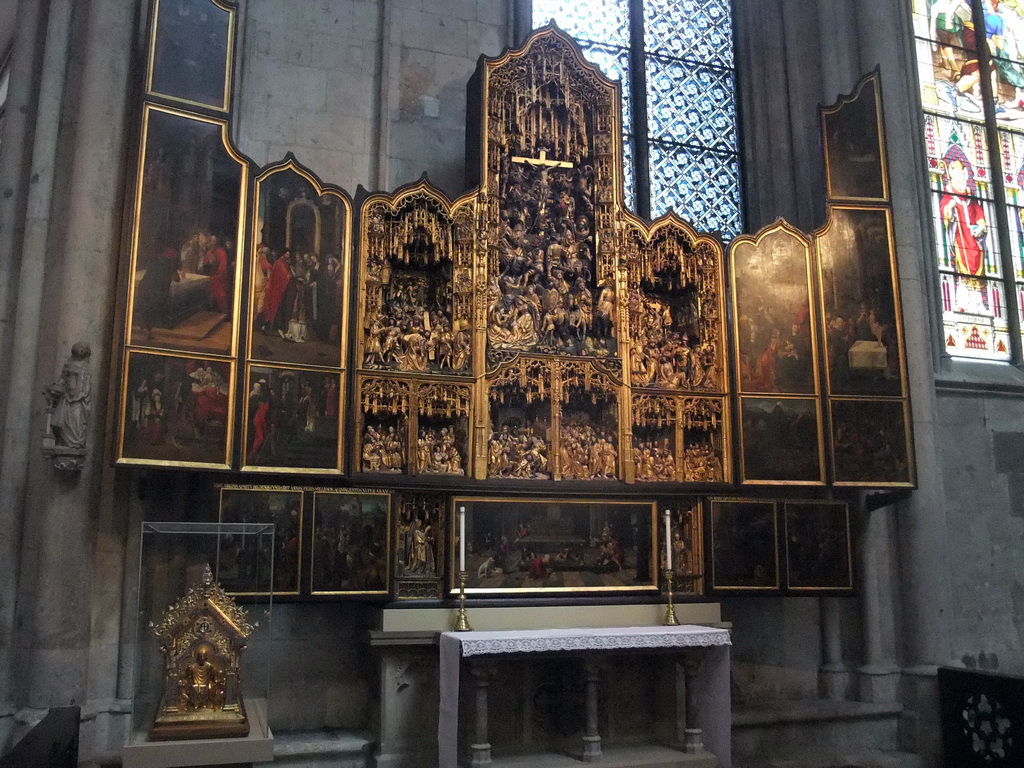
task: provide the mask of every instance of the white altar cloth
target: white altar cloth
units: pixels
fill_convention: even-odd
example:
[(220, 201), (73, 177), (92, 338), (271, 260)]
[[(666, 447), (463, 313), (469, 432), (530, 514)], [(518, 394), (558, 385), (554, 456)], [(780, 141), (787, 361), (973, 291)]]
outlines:
[(702, 728), (704, 745), (719, 759), (722, 768), (731, 768), (731, 714), (729, 664), (730, 635), (727, 630), (694, 625), (507, 631), (447, 632), (440, 635), (440, 703), (438, 731), (439, 768), (457, 768), (459, 679), (460, 658), (473, 656), (574, 651), (619, 651), (697, 647), (709, 648), (695, 682), (701, 704), (697, 716), (697, 727)]

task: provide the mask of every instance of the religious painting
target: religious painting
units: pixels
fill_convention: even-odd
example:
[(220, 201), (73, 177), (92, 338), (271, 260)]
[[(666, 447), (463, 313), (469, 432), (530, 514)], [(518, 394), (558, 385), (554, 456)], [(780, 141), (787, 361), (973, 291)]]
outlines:
[(853, 589), (852, 543), (848, 504), (841, 502), (815, 501), (785, 501), (783, 507), (787, 588), (794, 591), (807, 590), (849, 591)]
[(824, 476), (819, 404), (817, 399), (801, 398), (764, 398), (742, 397), (740, 401), (741, 410), (742, 482), (761, 484), (824, 484)]
[(317, 595), (347, 595), (382, 596), (388, 594), (390, 552), (389, 543), (390, 495), (385, 491), (356, 489), (315, 491), (313, 498), (313, 521), (311, 593)]
[(129, 350), (125, 365), (122, 386), (119, 463), (224, 468), (230, 467), (234, 400), (233, 393), (234, 366), (232, 362), (168, 354), (159, 354)]
[(199, 117), (149, 105), (144, 108), (143, 149), (140, 159), (129, 307), (128, 343), (132, 345), (227, 355), (234, 353), (237, 296), (239, 291), (238, 248), (244, 237), (243, 213), (247, 172), (246, 162), (229, 144), (226, 121)]
[(551, 446), (554, 438), (552, 416), (552, 370), (550, 361), (519, 357), (510, 364), (503, 367), (487, 381), (490, 411), (490, 432), (488, 440), (486, 477), (510, 479), (549, 479), (551, 475)]
[(267, 575), (273, 568), (274, 596), (299, 595), (303, 558), (302, 548), (303, 534), (303, 491), (299, 489), (255, 486), (227, 486), (221, 487), (220, 498), (219, 522), (226, 524), (274, 523), (273, 551), (269, 550), (270, 536), (224, 533), (219, 536), (216, 566), (216, 578), (228, 594), (261, 594), (260, 585), (266, 585)]
[(221, 0), (154, 0), (151, 56), (147, 89), (148, 93), (222, 111), (228, 110), (235, 25), (233, 8)]
[(250, 294), (250, 358), (263, 361), (336, 368), (342, 365), (342, 353), (345, 343), (345, 305), (349, 285), (347, 268), (351, 203), (342, 191), (324, 186), (290, 157), (266, 170), (257, 178)]
[(871, 486), (875, 487), (890, 486), (909, 487), (914, 484), (913, 456), (909, 431), (909, 406), (904, 400), (864, 400), (832, 399), (831, 403), (834, 479), (835, 485)]
[(482, 61), (478, 76), (483, 99), (482, 155), (471, 154), (471, 160), (483, 161), (482, 178), (488, 243), (485, 266), (487, 284), (486, 311), (489, 362), (500, 361), (509, 351), (612, 357), (619, 355), (619, 303), (614, 225), (620, 191), (621, 129), (619, 86), (584, 59), (571, 38), (554, 28), (532, 36), (522, 49)]
[(719, 398), (696, 398), (633, 394), (631, 413), (633, 422), (632, 459), (632, 480), (639, 482), (666, 482), (719, 483), (727, 481), (728, 453), (726, 444), (725, 403)]
[(671, 214), (655, 222), (648, 230), (640, 220), (627, 219), (624, 260), (627, 265), (630, 381), (632, 387), (720, 392), (725, 390), (725, 345), (722, 264), (721, 246), (709, 238), (699, 238), (690, 227)]
[(343, 401), (341, 375), (336, 372), (252, 365), (248, 369), (246, 415), (244, 437), (246, 469), (272, 469), (283, 472), (315, 470), (340, 471), (339, 420)]
[(826, 352), (829, 392), (834, 395), (877, 395), (900, 396), (904, 390), (904, 355), (902, 337), (902, 321), (899, 305), (889, 210), (881, 208), (856, 208), (831, 205), (829, 223), (817, 238), (821, 272), (821, 292), (826, 332)]
[(447, 503), (447, 497), (443, 494), (420, 492), (402, 492), (396, 505), (394, 551), (394, 571), (396, 582), (396, 599), (436, 599), (441, 597), (441, 581), (444, 568), (445, 523)]
[(360, 233), (362, 245), (357, 363), (360, 368), (418, 373), (471, 374), (473, 302), (474, 197), (468, 196), (453, 203), (424, 180), (393, 195), (374, 195), (362, 203)]
[(817, 375), (814, 309), (811, 302), (810, 247), (804, 235), (781, 220), (753, 237), (743, 236), (735, 240), (730, 249), (732, 272), (736, 357), (741, 391), (745, 393), (776, 393), (809, 394), (817, 392)]
[(880, 84), (878, 74), (874, 73), (861, 80), (851, 95), (840, 98), (835, 105), (822, 109), (821, 113), (829, 198), (884, 200), (888, 198), (888, 181), (882, 125)]
[(456, 522), (461, 509), (465, 508), (467, 594), (580, 593), (607, 591), (652, 591), (656, 589), (655, 532), (656, 505), (648, 501), (572, 500), (525, 498), (508, 499), (457, 497), (453, 499), (451, 572), (453, 576), (459, 571), (460, 544)]
[[(702, 500), (697, 498), (681, 498), (663, 502), (660, 508), (663, 515), (666, 510), (669, 514), (669, 543), (668, 547), (671, 551), (674, 590), (677, 594), (692, 595), (702, 595), (704, 590), (704, 564), (703, 519)], [(660, 540), (658, 549), (659, 553), (660, 569), (663, 573), (667, 569), (668, 555), (665, 542)], [(660, 535), (664, 528), (658, 526)]]
[(756, 591), (780, 589), (778, 527), (776, 502), (735, 499), (712, 499), (710, 520), (711, 534), (711, 588), (716, 591), (749, 590)]
[(416, 423), (416, 443), (414, 472), (422, 475), (469, 476), (470, 446), (470, 416), (473, 392), (470, 386), (463, 384), (430, 382), (417, 384), (414, 388)]
[(358, 379), (358, 403), (360, 419), (357, 427), (356, 465), (361, 472), (370, 473), (403, 474), (409, 471), (409, 429), (411, 398), (411, 383), (399, 379), (380, 377), (367, 377)]

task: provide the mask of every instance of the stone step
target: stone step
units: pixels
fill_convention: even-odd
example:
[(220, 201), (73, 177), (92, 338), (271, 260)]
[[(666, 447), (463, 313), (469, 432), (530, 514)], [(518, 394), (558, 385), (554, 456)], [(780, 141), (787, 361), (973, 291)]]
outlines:
[(891, 703), (883, 704), (842, 701), (807, 700), (775, 703), (770, 706), (739, 709), (733, 713), (733, 752), (735, 768), (889, 768), (903, 767), (904, 763), (883, 760), (882, 756), (896, 754), (899, 748), (898, 721), (903, 706)]
[(292, 731), (275, 734), (274, 743), (274, 766), (281, 765), (293, 768), (372, 768), (374, 743), (371, 737), (366, 734), (335, 730), (320, 730), (316, 731)]
[(818, 752), (797, 756), (782, 760), (772, 760), (767, 764), (772, 768), (925, 768), (924, 759), (919, 755), (903, 752), (879, 752), (870, 750), (845, 753), (826, 753)]

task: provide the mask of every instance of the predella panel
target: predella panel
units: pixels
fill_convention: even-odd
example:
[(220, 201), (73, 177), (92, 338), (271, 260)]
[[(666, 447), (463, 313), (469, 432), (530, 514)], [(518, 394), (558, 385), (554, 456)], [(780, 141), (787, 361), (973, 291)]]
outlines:
[(268, 574), (273, 573), (273, 591), (275, 596), (299, 595), (301, 574), (304, 557), (302, 544), (303, 536), (304, 493), (301, 489), (243, 486), (224, 486), (220, 492), (219, 522), (223, 524), (273, 523), (274, 536), (224, 533), (219, 536), (215, 574), (225, 591), (231, 594), (261, 594), (260, 588), (268, 582)]

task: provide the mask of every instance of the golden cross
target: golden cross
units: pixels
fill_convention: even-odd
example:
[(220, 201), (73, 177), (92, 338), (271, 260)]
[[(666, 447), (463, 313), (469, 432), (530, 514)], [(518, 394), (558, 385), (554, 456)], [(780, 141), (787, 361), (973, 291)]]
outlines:
[(541, 149), (539, 158), (532, 158), (517, 156), (512, 156), (512, 162), (524, 164), (532, 166), (543, 166), (565, 168), (572, 168), (574, 163), (567, 161), (561, 161), (547, 158), (547, 150)]

